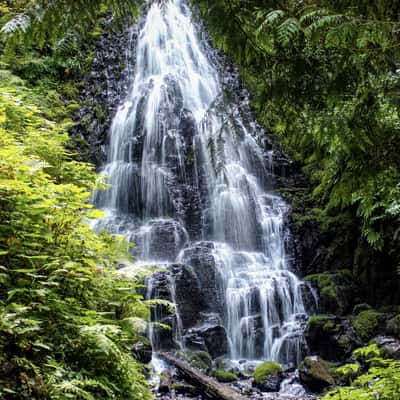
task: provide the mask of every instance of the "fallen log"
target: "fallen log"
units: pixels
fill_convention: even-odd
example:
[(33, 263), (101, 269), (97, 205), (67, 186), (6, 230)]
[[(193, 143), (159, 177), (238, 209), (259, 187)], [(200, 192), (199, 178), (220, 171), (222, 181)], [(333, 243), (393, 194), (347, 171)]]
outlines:
[(227, 385), (219, 382), (203, 373), (197, 369), (192, 367), (188, 364), (178, 359), (169, 353), (158, 353), (158, 356), (165, 361), (177, 368), (185, 379), (190, 383), (198, 386), (203, 393), (211, 399), (216, 400), (248, 400), (249, 398), (242, 395)]

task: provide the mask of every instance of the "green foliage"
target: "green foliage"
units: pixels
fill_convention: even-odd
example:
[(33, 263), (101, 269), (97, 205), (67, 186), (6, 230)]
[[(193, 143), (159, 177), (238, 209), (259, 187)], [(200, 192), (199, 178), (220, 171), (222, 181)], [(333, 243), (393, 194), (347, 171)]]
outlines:
[(1, 75), (9, 78), (0, 82), (0, 366), (0, 397), (7, 399), (28, 399), (39, 398), (64, 399), (68, 398), (85, 399), (146, 399), (150, 397), (140, 366), (131, 355), (132, 346), (140, 339), (136, 329), (129, 329), (131, 319), (148, 319), (148, 307), (136, 291), (138, 286), (134, 281), (123, 278), (114, 271), (117, 261), (127, 257), (127, 249), (122, 239), (103, 233), (99, 235), (92, 232), (86, 221), (91, 218), (98, 218), (101, 213), (93, 209), (89, 201), (92, 191), (101, 185), (91, 166), (76, 162), (66, 150), (68, 120), (51, 121), (49, 115), (62, 117), (66, 112), (48, 112), (42, 96), (23, 86), (23, 82), (2, 71)]
[(213, 376), (220, 382), (233, 382), (238, 380), (239, 379), (237, 375), (235, 373), (223, 370), (218, 369), (218, 370), (213, 371)]
[(256, 383), (261, 383), (266, 378), (271, 375), (277, 374), (282, 372), (282, 367), (276, 362), (272, 361), (268, 361), (261, 364), (255, 369), (253, 376)]
[(216, 45), (226, 51), (241, 68), (242, 75), (253, 96), (253, 104), (260, 119), (272, 134), (276, 136), (294, 160), (301, 163), (314, 188), (314, 203), (318, 208), (315, 212), (322, 226), (328, 230), (341, 230), (343, 216), (355, 222), (352, 229), (373, 248), (386, 251), (400, 264), (399, 242), (400, 202), (399, 140), (400, 128), (398, 89), (400, 85), (400, 76), (396, 71), (400, 56), (400, 44), (398, 35), (400, 8), (398, 2), (383, 0), (376, 2), (337, 2), (328, 0), (300, 2), (268, 0), (250, 0), (244, 5), (240, 0), (216, 1), (210, 8), (208, 0), (197, 0), (203, 15), (206, 19)]
[(334, 370), (334, 372), (335, 380), (342, 383), (343, 384), (349, 384), (355, 380), (361, 373), (361, 368), (359, 364), (355, 363), (350, 363), (339, 367)]
[[(360, 400), (358, 399), (374, 400), (378, 398), (385, 400), (392, 400), (400, 398), (400, 362), (396, 360), (382, 358), (379, 348), (374, 344), (363, 348), (357, 349), (354, 353), (355, 357), (369, 366), (368, 372), (360, 376), (352, 382), (351, 386), (334, 389), (326, 394), (322, 400)], [(338, 369), (344, 369), (348, 370), (353, 369), (353, 364), (348, 364)]]
[(383, 314), (372, 309), (370, 310), (366, 310), (359, 313), (354, 319), (353, 325), (357, 333), (362, 340), (366, 341), (370, 339), (377, 334), (380, 325), (382, 320)]
[(96, 29), (93, 29), (93, 21), (99, 13), (106, 14), (108, 10), (112, 11), (114, 15), (121, 15), (136, 14), (137, 7), (138, 3), (134, 0), (74, 0), (70, 1), (58, 0), (30, 0), (25, 2), (23, 9), (13, 13), (1, 29), (1, 34), (13, 45), (23, 42), (27, 47), (33, 44), (43, 47), (47, 45), (52, 44), (57, 47), (66, 47), (75, 46), (74, 42), (77, 37), (86, 37), (87, 33), (91, 33), (97, 36)]

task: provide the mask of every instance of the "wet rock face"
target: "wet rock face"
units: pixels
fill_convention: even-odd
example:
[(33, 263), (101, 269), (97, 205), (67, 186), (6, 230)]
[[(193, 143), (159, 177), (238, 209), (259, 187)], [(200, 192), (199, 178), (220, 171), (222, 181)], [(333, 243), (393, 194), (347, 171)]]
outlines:
[[(177, 336), (174, 332), (182, 335), (182, 343), (189, 349), (197, 351), (206, 351), (214, 358), (227, 354), (228, 350), (228, 341), (226, 331), (218, 314), (206, 312), (209, 308), (201, 285), (201, 281), (194, 268), (184, 264), (173, 264), (163, 271), (157, 271), (151, 278), (151, 283), (148, 283), (149, 289), (148, 298), (155, 298), (175, 302), (179, 317), (179, 321), (173, 311), (164, 305), (158, 305), (152, 309), (152, 320), (171, 326), (171, 330), (155, 328), (153, 340), (156, 344), (157, 349), (166, 349), (176, 347)], [(181, 333), (176, 331), (182, 329)]]
[(135, 230), (129, 238), (129, 241), (137, 244), (137, 248), (133, 248), (133, 254), (139, 258), (150, 259), (164, 261), (171, 261), (175, 260), (180, 251), (184, 246), (188, 239), (186, 231), (182, 225), (177, 221), (170, 219), (158, 219), (149, 221), (147, 224)]
[(213, 254), (214, 244), (211, 242), (200, 242), (192, 245), (184, 250), (181, 256), (181, 260), (186, 264), (191, 265), (197, 276), (201, 287), (202, 296), (204, 300), (205, 311), (212, 312), (217, 312), (222, 315), (224, 308), (224, 290), (220, 273)]
[(185, 265), (174, 265), (170, 267), (172, 273), (175, 290), (175, 300), (181, 321), (183, 329), (185, 329), (197, 323), (199, 318), (199, 314), (204, 308), (204, 303), (199, 280), (192, 267)]
[(212, 358), (215, 358), (227, 354), (228, 350), (228, 344), (227, 335), (225, 329), (222, 325), (216, 325), (212, 326), (206, 326), (200, 330), (201, 335), (204, 339), (206, 347)]

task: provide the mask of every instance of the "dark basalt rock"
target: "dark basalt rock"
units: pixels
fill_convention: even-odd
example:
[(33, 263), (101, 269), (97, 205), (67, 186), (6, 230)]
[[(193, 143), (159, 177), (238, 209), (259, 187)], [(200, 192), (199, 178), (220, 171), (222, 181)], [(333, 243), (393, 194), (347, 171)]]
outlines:
[(82, 160), (93, 163), (96, 167), (100, 167), (106, 160), (106, 146), (108, 138), (108, 132), (114, 115), (118, 106), (125, 97), (129, 86), (128, 71), (126, 60), (127, 55), (126, 50), (131, 42), (133, 47), (131, 51), (135, 50), (135, 40), (130, 41), (130, 38), (136, 39), (137, 26), (132, 25), (132, 20), (128, 19), (123, 24), (125, 28), (121, 28), (121, 24), (116, 24), (111, 15), (109, 15), (102, 27), (103, 32), (97, 43), (90, 71), (83, 80), (83, 86), (80, 90), (79, 102), (82, 106), (75, 116), (76, 125), (71, 132), (72, 141)]
[(184, 336), (183, 341), (188, 349), (195, 350), (207, 351), (213, 359), (228, 354), (228, 343), (227, 334), (225, 328), (223, 327), (221, 319), (218, 314), (212, 313), (201, 313), (200, 317), (201, 320), (198, 325), (189, 329)]
[(226, 355), (228, 351), (228, 341), (226, 331), (224, 327), (220, 325), (213, 326), (208, 326), (201, 328), (200, 333), (204, 339), (205, 345), (208, 351), (212, 358), (215, 358), (221, 356)]
[(319, 315), (309, 318), (305, 332), (305, 337), (309, 350), (313, 354), (318, 354), (325, 359), (335, 361), (341, 361), (347, 358), (357, 346), (361, 346), (361, 342), (356, 334), (352, 325), (348, 319), (337, 317), (333, 315)]
[(149, 257), (150, 253), (153, 260), (172, 261), (176, 259), (179, 253), (186, 243), (188, 239), (186, 231), (179, 222), (171, 219), (152, 220), (148, 224), (148, 232), (144, 233), (139, 229), (134, 232), (128, 240), (139, 245), (133, 249), (133, 254), (138, 257), (142, 256)]
[(204, 305), (203, 296), (200, 283), (197, 276), (192, 267), (181, 264), (171, 265), (170, 270), (172, 274), (175, 288), (175, 299), (179, 315), (183, 328), (186, 329), (194, 325), (198, 322), (200, 312), (204, 310)]
[(182, 261), (186, 264), (191, 265), (198, 278), (200, 285), (205, 308), (204, 311), (212, 312), (216, 312), (222, 315), (224, 308), (224, 291), (220, 274), (217, 267), (213, 252), (214, 244), (211, 242), (198, 242), (185, 249), (182, 255)]

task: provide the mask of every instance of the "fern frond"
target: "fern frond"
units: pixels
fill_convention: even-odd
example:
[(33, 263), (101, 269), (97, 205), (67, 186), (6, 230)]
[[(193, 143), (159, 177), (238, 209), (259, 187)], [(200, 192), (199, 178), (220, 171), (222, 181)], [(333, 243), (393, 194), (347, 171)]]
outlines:
[(316, 18), (308, 27), (304, 29), (304, 32), (306, 36), (310, 37), (316, 32), (325, 29), (334, 27), (339, 25), (343, 23), (348, 20), (348, 17), (344, 15), (340, 14), (335, 14), (337, 15), (325, 15), (319, 18)]
[(7, 39), (7, 37), (16, 35), (26, 33), (29, 28), (31, 25), (31, 19), (27, 14), (23, 13), (22, 13), (15, 16), (2, 27), (0, 31), (0, 35), (4, 35)]
[(278, 40), (281, 45), (286, 46), (289, 44), (296, 38), (300, 31), (300, 26), (299, 21), (295, 18), (288, 18), (278, 27), (277, 32), (277, 36)]

